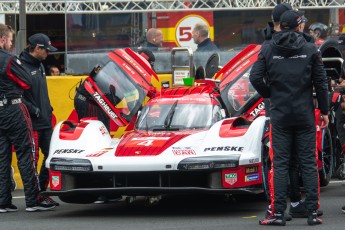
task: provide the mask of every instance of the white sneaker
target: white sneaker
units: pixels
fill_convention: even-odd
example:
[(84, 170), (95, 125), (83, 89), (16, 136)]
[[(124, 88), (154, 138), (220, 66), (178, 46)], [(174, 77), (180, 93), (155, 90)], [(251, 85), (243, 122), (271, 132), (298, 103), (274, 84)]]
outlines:
[(46, 204), (42, 202), (36, 205), (37, 206), (28, 207), (27, 206), (26, 211), (30, 212), (41, 211), (45, 211), (50, 210), (56, 207), (55, 205), (51, 204)]
[(19, 211), (18, 210), (18, 209), (15, 205), (11, 204), (9, 205), (1, 205), (0, 208), (0, 213), (13, 212)]

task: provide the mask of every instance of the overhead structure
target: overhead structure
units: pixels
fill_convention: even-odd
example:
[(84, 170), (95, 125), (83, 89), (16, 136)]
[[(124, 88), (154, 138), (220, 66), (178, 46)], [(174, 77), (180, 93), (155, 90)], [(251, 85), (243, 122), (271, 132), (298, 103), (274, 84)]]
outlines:
[[(211, 10), (215, 11), (230, 10), (246, 10), (271, 9), (282, 0), (109, 0), (105, 1), (91, 0), (86, 0), (82, 1), (78, 0), (62, 0), (58, 1), (52, 0), (26, 0), (26, 10), (27, 14), (65, 14), (63, 13), (71, 14), (90, 13), (88, 14), (111, 13), (127, 13), (150, 12), (192, 11), (196, 10), (207, 11)], [(293, 6), (302, 9), (318, 9), (345, 8), (345, 0), (284, 0)], [(19, 4), (20, 0), (4, 0), (0, 2), (0, 12), (3, 14), (15, 14), (19, 13)]]

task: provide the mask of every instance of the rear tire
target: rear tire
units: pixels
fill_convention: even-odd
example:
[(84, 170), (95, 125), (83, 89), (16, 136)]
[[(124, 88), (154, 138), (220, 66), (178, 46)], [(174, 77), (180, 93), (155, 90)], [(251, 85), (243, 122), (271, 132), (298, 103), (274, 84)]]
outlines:
[(334, 155), (332, 143), (332, 137), (329, 129), (327, 128), (323, 130), (322, 135), (322, 152), (319, 152), (319, 159), (321, 159), (322, 163), (322, 167), (319, 173), (320, 182), (320, 186), (323, 187), (328, 185), (331, 179), (334, 169)]

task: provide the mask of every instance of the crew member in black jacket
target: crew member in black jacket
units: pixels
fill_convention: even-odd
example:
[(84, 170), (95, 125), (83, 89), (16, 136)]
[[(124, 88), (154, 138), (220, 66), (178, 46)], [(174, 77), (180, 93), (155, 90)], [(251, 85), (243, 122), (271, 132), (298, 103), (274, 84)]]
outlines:
[[(288, 215), (285, 214), (285, 219), (288, 221), (292, 219), (291, 217), (295, 218), (308, 217), (307, 210), (303, 201), (300, 189), (300, 176), (299, 163), (296, 154), (292, 154), (290, 160), (289, 176), (290, 182), (289, 190), (290, 206)], [(272, 22), (269, 22), (263, 32), (265, 40), (262, 45), (264, 46), (269, 44), (271, 40), (274, 33), (281, 31), (280, 26), (280, 18), (283, 13), (289, 10), (293, 9), (291, 5), (287, 3), (280, 3), (275, 6), (272, 12), (271, 19), (272, 17)], [(265, 126), (266, 133), (270, 132), (269, 131), (270, 104), (268, 98), (264, 98), (265, 108), (265, 112), (267, 119)], [(307, 33), (302, 33), (307, 42), (315, 43), (314, 37)], [(303, 15), (299, 31), (303, 32), (303, 28), (302, 28), (307, 20)], [(271, 215), (272, 212), (270, 206), (267, 210), (267, 215)], [(323, 214), (322, 210), (318, 210), (318, 216), (322, 216)], [(272, 171), (269, 172), (269, 179), (272, 175)], [(271, 160), (272, 162), (272, 156), (270, 156)]]
[(193, 29), (192, 32), (192, 36), (195, 44), (197, 44), (197, 48), (195, 52), (208, 52), (215, 51), (215, 52), (219, 51), (218, 47), (214, 44), (208, 36), (209, 36), (209, 30), (208, 25), (201, 23), (197, 23)]
[(163, 34), (161, 30), (157, 28), (151, 28), (147, 31), (146, 36), (146, 42), (143, 46), (142, 48), (144, 48), (153, 52), (158, 51), (159, 51), (159, 48), (162, 47), (163, 41), (164, 41)]
[(265, 98), (270, 98), (271, 146), (273, 153), (273, 181), (271, 206), (273, 214), (260, 221), (260, 225), (285, 225), (284, 212), (286, 208), (286, 199), (288, 183), (288, 176), (290, 157), (292, 153), (297, 154), (301, 167), (303, 183), (306, 191), (306, 207), (308, 211), (308, 225), (322, 224), (322, 220), (317, 216), (318, 202), (318, 174), (315, 154), (316, 132), (314, 114), (313, 91), (314, 86), (321, 115), (321, 129), (328, 126), (328, 88), (326, 75), (318, 48), (313, 44), (307, 42), (302, 33), (297, 31), (302, 20), (303, 12), (289, 10), (280, 17), (280, 24), (282, 31), (274, 33), (270, 42), (262, 47), (260, 54), (251, 71), (250, 81), (259, 94)]
[[(48, 170), (45, 166), (45, 162), (49, 154), (49, 149), (52, 132), (52, 108), (48, 93), (45, 70), (42, 61), (46, 59), (49, 52), (57, 51), (57, 49), (51, 45), (49, 37), (42, 33), (38, 33), (29, 37), (28, 42), (28, 47), (21, 52), (20, 58), (24, 66), (30, 71), (32, 82), (32, 87), (24, 93), (25, 104), (27, 105), (32, 121), (36, 146), (35, 152), (36, 164), (38, 163), (39, 147), (44, 156), (39, 175), (40, 187), (41, 191), (45, 191), (47, 189), (49, 182), (49, 174)], [(57, 206), (59, 204), (49, 197), (45, 196), (39, 196), (46, 202)]]

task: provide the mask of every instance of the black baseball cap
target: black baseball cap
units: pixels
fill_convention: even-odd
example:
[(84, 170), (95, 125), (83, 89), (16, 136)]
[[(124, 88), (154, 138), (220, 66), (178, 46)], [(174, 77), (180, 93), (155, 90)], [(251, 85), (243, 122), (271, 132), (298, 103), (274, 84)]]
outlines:
[(338, 47), (340, 50), (341, 51), (345, 50), (345, 34), (341, 34), (338, 39)]
[(54, 52), (58, 49), (51, 45), (51, 42), (48, 36), (42, 33), (38, 33), (33, 35), (28, 38), (29, 44), (32, 46), (37, 46), (42, 47), (48, 50), (49, 51)]
[(281, 4), (277, 4), (274, 8), (272, 12), (272, 18), (273, 22), (280, 22), (280, 18), (283, 13), (289, 10), (292, 10), (293, 9), (291, 5), (287, 3), (279, 3)]
[(304, 12), (302, 11), (290, 10), (283, 13), (280, 19), (280, 25), (281, 29), (286, 30), (292, 30), (294, 29), (303, 22), (303, 18)]

